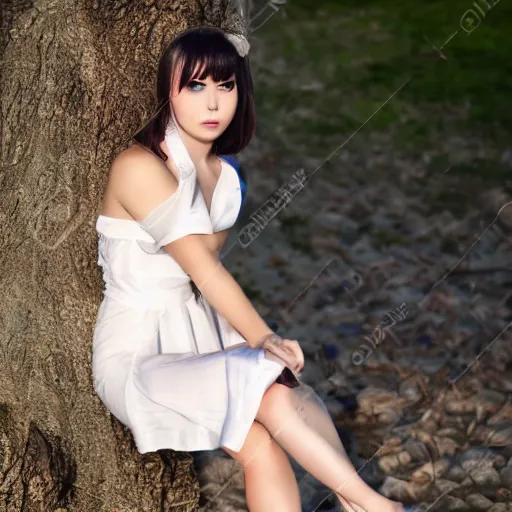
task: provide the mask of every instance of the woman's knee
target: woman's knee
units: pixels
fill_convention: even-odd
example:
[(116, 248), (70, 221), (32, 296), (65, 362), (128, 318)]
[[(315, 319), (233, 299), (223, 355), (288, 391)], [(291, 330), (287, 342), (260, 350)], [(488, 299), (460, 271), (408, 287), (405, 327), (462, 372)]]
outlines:
[(292, 389), (282, 384), (277, 383), (273, 383), (267, 390), (263, 396), (256, 417), (257, 420), (264, 424), (264, 419), (275, 414), (281, 414), (289, 405), (293, 404), (293, 393)]

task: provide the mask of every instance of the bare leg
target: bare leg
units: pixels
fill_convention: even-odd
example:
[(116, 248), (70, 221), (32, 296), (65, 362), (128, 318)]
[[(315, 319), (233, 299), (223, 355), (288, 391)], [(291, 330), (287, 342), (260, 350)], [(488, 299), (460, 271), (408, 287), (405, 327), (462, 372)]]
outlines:
[(364, 482), (358, 474), (348, 458), (329, 415), (321, 405), (321, 400), (313, 393), (301, 396), (302, 386), (294, 389), (278, 384), (273, 384), (265, 393), (256, 419), (264, 425), (275, 439), (306, 471), (340, 495), (357, 511), (360, 506), (365, 512), (403, 512), (402, 506), (380, 495)]
[(243, 446), (239, 452), (234, 452), (224, 446), (223, 449), (242, 465), (244, 471), (245, 489), (248, 508), (252, 512), (301, 512), (301, 506), (299, 488), (291, 464), (285, 452), (271, 437), (268, 431), (262, 424), (255, 421), (251, 427)]
[[(298, 405), (303, 419), (307, 419), (309, 426), (317, 432), (321, 436), (350, 464), (352, 464), (329, 414), (321, 400), (311, 388), (306, 388), (306, 392), (300, 392), (301, 401)], [(355, 503), (345, 499), (342, 493), (335, 493), (347, 512), (365, 512), (362, 508), (357, 506)]]

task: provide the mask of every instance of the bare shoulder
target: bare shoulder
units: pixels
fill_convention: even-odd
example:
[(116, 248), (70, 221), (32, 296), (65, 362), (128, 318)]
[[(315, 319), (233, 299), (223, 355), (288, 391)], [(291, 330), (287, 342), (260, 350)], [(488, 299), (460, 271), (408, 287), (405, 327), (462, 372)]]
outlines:
[(164, 162), (156, 155), (140, 146), (135, 145), (122, 151), (116, 156), (111, 165), (109, 176), (109, 180), (116, 184), (115, 189), (136, 186), (134, 187), (143, 186), (148, 182), (158, 184), (162, 183), (167, 184), (177, 183), (177, 179), (169, 170)]
[[(178, 181), (173, 172), (177, 172), (177, 168), (171, 172), (164, 162), (156, 155), (138, 145), (134, 145), (124, 150), (117, 155), (112, 163), (109, 174), (109, 185), (118, 202), (136, 219), (142, 219), (155, 206), (175, 192), (178, 187)], [(175, 163), (171, 162), (173, 168)]]

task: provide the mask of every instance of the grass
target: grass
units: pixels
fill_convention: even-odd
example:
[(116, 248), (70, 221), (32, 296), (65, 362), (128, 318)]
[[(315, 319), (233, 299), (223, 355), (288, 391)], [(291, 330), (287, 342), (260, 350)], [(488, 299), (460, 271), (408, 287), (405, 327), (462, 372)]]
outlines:
[[(316, 75), (325, 88), (327, 99), (335, 99), (338, 93), (344, 93), (340, 98), (352, 98), (373, 110), (406, 80), (412, 79), (400, 93), (400, 99), (418, 105), (439, 104), (445, 102), (468, 109), (468, 120), (480, 123), (509, 127), (512, 120), (512, 104), (507, 100), (512, 82), (512, 64), (508, 56), (508, 29), (505, 21), (512, 13), (512, 4), (504, 2), (497, 4), (487, 15), (480, 26), (468, 36), (460, 27), (460, 17), (472, 4), (466, 0), (437, 0), (426, 2), (419, 0), (369, 0), (361, 2), (342, 2), (294, 0), (285, 6), (289, 21), (276, 20), (280, 29), (269, 36), (293, 71), (290, 80), (302, 82), (305, 74)], [(283, 107), (292, 107), (294, 102), (311, 102), (307, 95), (295, 90), (290, 94), (277, 93), (276, 101), (284, 100)], [(441, 47), (453, 33), (460, 30), (443, 49), (447, 60), (440, 59), (432, 46)], [(396, 122), (396, 113), (387, 115), (388, 124)], [(327, 101), (331, 109), (335, 101)]]
[[(324, 158), (362, 126), (355, 145), (362, 152), (372, 143), (372, 134), (386, 135), (388, 153), (414, 160), (429, 152), (435, 162), (426, 171), (439, 175), (451, 167), (449, 174), (465, 182), (475, 180), (475, 189), (481, 179), (486, 185), (499, 183), (511, 191), (510, 166), (500, 163), (500, 154), (509, 147), (512, 122), (512, 103), (508, 100), (512, 82), (512, 62), (509, 57), (509, 28), (507, 24), (512, 14), (512, 2), (499, 2), (487, 13), (480, 26), (468, 35), (460, 26), (461, 16), (474, 5), (468, 0), (349, 0), (342, 2), (335, 0), (290, 0), (273, 19), (256, 33), (265, 39), (268, 52), (254, 74), (259, 129), (266, 140), (271, 142), (277, 155), (295, 149), (298, 161), (303, 156)], [(467, 200), (467, 193), (425, 190), (425, 199), (437, 208), (445, 200), (454, 213), (463, 214), (465, 207), (458, 202)], [(469, 147), (476, 143), (490, 150), (491, 156), (460, 159), (452, 141), (453, 136), (459, 138)], [(439, 49), (442, 45), (444, 58), (439, 56)]]

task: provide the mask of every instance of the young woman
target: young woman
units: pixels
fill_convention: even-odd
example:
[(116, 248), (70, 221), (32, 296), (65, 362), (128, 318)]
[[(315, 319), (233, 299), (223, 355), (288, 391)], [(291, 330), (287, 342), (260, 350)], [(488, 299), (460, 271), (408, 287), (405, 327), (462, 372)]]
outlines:
[(112, 163), (96, 228), (99, 234), (99, 262), (105, 283), (104, 296), (98, 311), (93, 342), (93, 377), (95, 390), (109, 411), (131, 430), (139, 453), (168, 449), (190, 451), (222, 448), (244, 466), (247, 500), (251, 512), (301, 511), (298, 487), (286, 451), (310, 473), (335, 491), (347, 510), (372, 512), (401, 511), (402, 507), (373, 491), (357, 474), (346, 454), (328, 414), (315, 397), (301, 395), (297, 375), (304, 366), (304, 356), (296, 340), (282, 339), (272, 332), (219, 259), (219, 252), (241, 209), (243, 182), (236, 169), (218, 155), (236, 154), (250, 143), (255, 127), (252, 81), (247, 56), (247, 41), (214, 28), (198, 27), (182, 33), (165, 50), (159, 64), (157, 82), (158, 112), (135, 137), (136, 143), (119, 154)]

